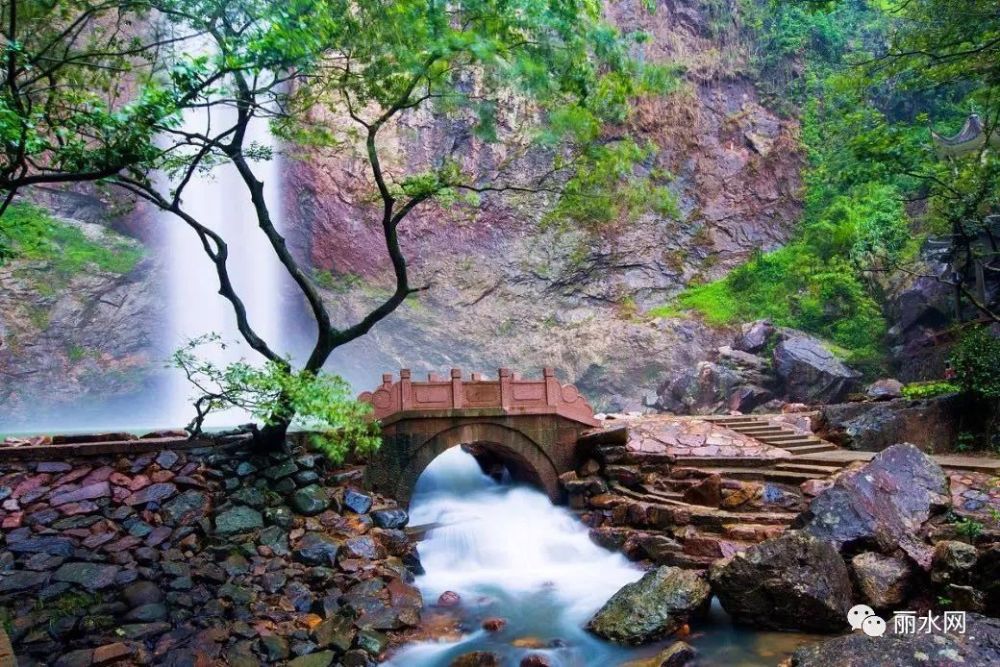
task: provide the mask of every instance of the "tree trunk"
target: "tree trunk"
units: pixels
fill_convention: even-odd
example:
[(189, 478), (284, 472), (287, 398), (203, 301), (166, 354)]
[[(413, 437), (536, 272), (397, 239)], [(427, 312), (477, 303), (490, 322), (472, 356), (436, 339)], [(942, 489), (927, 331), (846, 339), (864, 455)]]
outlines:
[(290, 425), (291, 418), (280, 420), (274, 423), (266, 425), (258, 431), (253, 440), (252, 447), (259, 452), (278, 452), (286, 450), (286, 442), (287, 432)]

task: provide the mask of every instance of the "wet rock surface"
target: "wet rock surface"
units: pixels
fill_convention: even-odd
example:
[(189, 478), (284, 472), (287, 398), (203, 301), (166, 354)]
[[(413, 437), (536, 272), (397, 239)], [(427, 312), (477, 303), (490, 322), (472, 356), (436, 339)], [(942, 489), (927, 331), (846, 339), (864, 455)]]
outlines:
[(910, 400), (898, 398), (875, 402), (840, 403), (822, 406), (819, 430), (824, 438), (848, 449), (864, 451), (881, 451), (894, 444), (909, 441), (928, 453), (948, 452), (957, 438), (959, 431), (960, 417), (963, 406), (957, 396), (950, 395), (924, 400)]
[(835, 548), (830, 544), (798, 531), (791, 531), (779, 537), (762, 542), (733, 557), (713, 563), (710, 576), (713, 592), (717, 595), (723, 607), (737, 622), (764, 628), (828, 632), (843, 629), (846, 624), (846, 614), (852, 603), (851, 584), (846, 566)]
[(664, 637), (676, 631), (691, 618), (706, 611), (710, 596), (709, 585), (705, 579), (693, 571), (664, 566), (647, 573), (638, 581), (624, 586), (597, 612), (588, 624), (587, 629), (603, 638), (623, 644), (635, 645), (647, 643)]
[(813, 499), (808, 510), (798, 517), (795, 526), (842, 549), (872, 548), (885, 554), (899, 548), (925, 569), (930, 566), (932, 551), (920, 536), (922, 526), (932, 515), (950, 505), (948, 481), (940, 466), (911, 444), (897, 444), (883, 451), (864, 466), (842, 473), (830, 488), (823, 491)]
[(7, 610), (11, 638), (21, 667), (128, 664), (187, 665), (374, 665), (393, 642), (421, 621), (422, 597), (410, 583), (419, 563), (414, 545), (399, 528), (407, 515), (391, 501), (350, 487), (360, 480), (359, 468), (336, 468), (314, 455), (290, 454), (252, 455), (235, 448), (219, 447), (145, 454), (77, 458), (59, 462), (9, 462), (0, 467), (0, 520), (4, 527), (0, 550), (0, 608)]
[(791, 401), (807, 403), (832, 403), (843, 399), (858, 388), (861, 374), (842, 363), (819, 339), (797, 331), (785, 329), (779, 335), (780, 341), (775, 347), (773, 355), (776, 375), (783, 381), (786, 394)]
[(950, 667), (958, 665), (984, 666), (1000, 664), (1000, 620), (972, 613), (966, 615), (965, 632), (895, 633), (893, 623), (888, 623), (886, 635), (879, 637), (869, 637), (861, 633), (850, 634), (798, 649), (790, 660), (791, 667), (858, 667), (865, 666), (894, 667), (912, 667), (916, 665), (931, 667)]

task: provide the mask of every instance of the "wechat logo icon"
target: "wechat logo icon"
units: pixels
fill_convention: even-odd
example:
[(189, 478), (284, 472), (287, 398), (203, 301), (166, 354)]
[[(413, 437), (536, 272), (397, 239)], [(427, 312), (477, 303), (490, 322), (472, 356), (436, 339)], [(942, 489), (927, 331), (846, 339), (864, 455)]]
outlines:
[(852, 630), (862, 630), (868, 637), (880, 637), (886, 633), (886, 622), (881, 617), (877, 616), (872, 608), (866, 605), (860, 604), (851, 608), (848, 613), (847, 618)]

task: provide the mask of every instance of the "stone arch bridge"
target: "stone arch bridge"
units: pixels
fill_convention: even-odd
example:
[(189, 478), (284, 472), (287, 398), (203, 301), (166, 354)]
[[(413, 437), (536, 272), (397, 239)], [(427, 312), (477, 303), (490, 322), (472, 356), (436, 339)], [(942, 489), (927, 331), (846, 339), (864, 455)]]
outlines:
[(544, 490), (554, 502), (561, 499), (559, 476), (579, 466), (576, 440), (582, 432), (599, 425), (590, 406), (573, 385), (559, 383), (552, 368), (545, 368), (541, 379), (523, 379), (508, 369), (500, 369), (496, 379), (487, 379), (477, 373), (464, 380), (460, 370), (452, 369), (449, 378), (430, 373), (424, 382), (414, 381), (408, 368), (401, 370), (398, 381), (390, 374), (383, 375), (382, 385), (373, 391), (362, 393), (358, 399), (372, 404), (375, 418), (382, 423), (383, 445), (373, 456), (366, 470), (366, 484), (372, 489), (408, 503), (420, 474), (438, 455), (455, 446), (467, 445), (481, 462), (503, 463), (516, 480), (530, 483)]

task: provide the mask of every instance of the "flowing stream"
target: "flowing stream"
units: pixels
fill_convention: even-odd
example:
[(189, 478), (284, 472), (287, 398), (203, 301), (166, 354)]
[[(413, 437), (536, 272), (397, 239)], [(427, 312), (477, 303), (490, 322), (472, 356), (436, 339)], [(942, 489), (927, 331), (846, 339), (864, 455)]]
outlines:
[[(643, 572), (621, 555), (599, 547), (590, 541), (587, 530), (568, 510), (552, 505), (547, 496), (529, 487), (496, 482), (482, 473), (474, 458), (457, 447), (439, 456), (421, 476), (411, 503), (411, 525), (443, 524), (429, 532), (418, 548), (426, 573), (416, 579), (430, 610), (444, 591), (454, 591), (462, 597), (457, 610), (466, 633), (458, 639), (414, 643), (400, 650), (386, 664), (395, 667), (447, 667), (457, 656), (474, 651), (491, 651), (501, 656), (503, 665), (517, 666), (529, 654), (542, 654), (553, 667), (602, 667), (630, 663), (653, 655), (670, 642), (638, 649), (621, 647), (600, 640), (583, 629), (588, 620), (618, 588), (641, 577)], [(740, 666), (751, 667), (773, 666), (810, 637), (798, 634), (753, 632), (734, 627), (716, 603), (709, 618), (697, 624), (697, 633), (686, 639), (700, 651), (700, 667)], [(491, 633), (481, 629), (482, 620), (495, 617), (508, 622), (501, 632)]]

